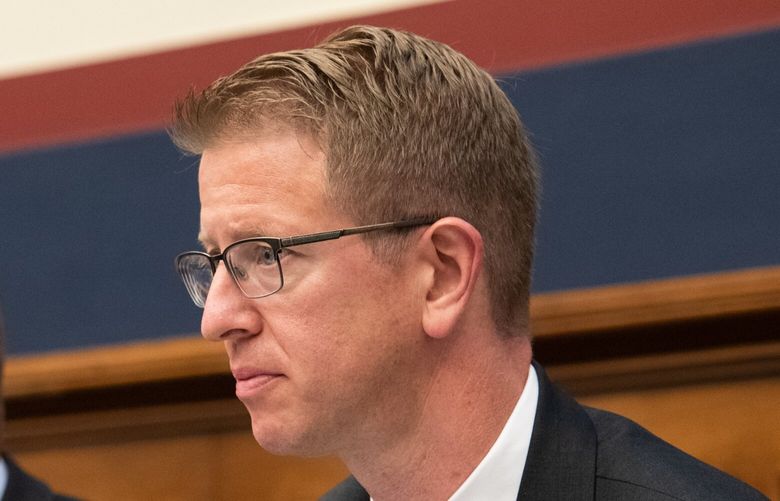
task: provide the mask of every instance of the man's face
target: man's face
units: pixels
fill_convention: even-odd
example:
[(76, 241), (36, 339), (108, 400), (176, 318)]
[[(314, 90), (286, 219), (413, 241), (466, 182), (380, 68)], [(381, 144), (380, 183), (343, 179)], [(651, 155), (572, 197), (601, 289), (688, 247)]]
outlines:
[[(285, 286), (277, 293), (261, 299), (248, 299), (240, 292), (222, 263), (218, 267), (203, 311), (202, 332), (207, 339), (223, 341), (237, 382), (236, 393), (250, 413), (254, 436), (264, 448), (277, 453), (311, 455), (353, 450), (358, 443), (380, 439), (377, 434), (398, 434), (409, 414), (418, 411), (412, 401), (419, 395), (420, 371), (425, 369), (416, 356), (425, 342), (418, 311), (424, 294), (407, 259), (398, 267), (378, 262), (360, 236), (349, 237), (286, 249), (280, 254)], [(354, 226), (354, 222), (325, 203), (323, 192), (325, 156), (310, 138), (291, 132), (260, 133), (252, 142), (227, 142), (204, 151), (200, 165), (201, 239), (207, 252), (218, 252), (238, 239), (256, 236), (282, 237)]]

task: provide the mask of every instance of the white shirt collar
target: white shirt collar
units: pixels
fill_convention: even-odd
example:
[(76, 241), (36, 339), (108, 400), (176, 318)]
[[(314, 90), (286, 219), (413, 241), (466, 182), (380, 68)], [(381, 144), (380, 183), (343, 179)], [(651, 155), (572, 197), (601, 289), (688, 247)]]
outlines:
[(0, 499), (2, 499), (5, 494), (7, 487), (9, 474), (7, 465), (4, 458), (0, 455)]
[(498, 438), (483, 459), (449, 499), (449, 501), (516, 501), (529, 449), (538, 400), (539, 389), (538, 378), (533, 365), (530, 365), (527, 380), (515, 406)]
[(449, 499), (449, 501), (516, 501), (529, 448), (538, 399), (539, 389), (538, 380), (534, 367), (530, 366), (526, 383), (515, 407), (496, 441), (483, 459), (470, 475)]

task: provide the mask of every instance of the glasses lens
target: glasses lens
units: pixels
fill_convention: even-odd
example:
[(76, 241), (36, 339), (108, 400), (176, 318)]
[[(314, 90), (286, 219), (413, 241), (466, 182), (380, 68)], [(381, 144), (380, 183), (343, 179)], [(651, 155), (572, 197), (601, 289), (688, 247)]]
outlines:
[(268, 243), (261, 241), (248, 241), (237, 244), (230, 248), (226, 254), (225, 259), (231, 269), (237, 284), (246, 296), (252, 298), (257, 298), (269, 295), (279, 290), (282, 286), (282, 278), (281, 269), (276, 254), (273, 249)]
[(205, 255), (198, 253), (189, 253), (180, 255), (177, 259), (177, 268), (184, 284), (194, 303), (199, 307), (203, 308), (213, 279), (213, 272), (210, 261)]

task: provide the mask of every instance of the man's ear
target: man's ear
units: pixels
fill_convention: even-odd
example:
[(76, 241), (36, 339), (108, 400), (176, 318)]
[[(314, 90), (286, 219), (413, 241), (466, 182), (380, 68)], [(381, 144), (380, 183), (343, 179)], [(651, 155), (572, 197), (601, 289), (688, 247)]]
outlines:
[(455, 217), (446, 217), (435, 222), (424, 234), (424, 258), (431, 267), (433, 272), (426, 284), (426, 292), (423, 316), (423, 328), (427, 335), (436, 338), (444, 338), (452, 332), (465, 311), (481, 270), (483, 257), (483, 242), (480, 232), (466, 221)]

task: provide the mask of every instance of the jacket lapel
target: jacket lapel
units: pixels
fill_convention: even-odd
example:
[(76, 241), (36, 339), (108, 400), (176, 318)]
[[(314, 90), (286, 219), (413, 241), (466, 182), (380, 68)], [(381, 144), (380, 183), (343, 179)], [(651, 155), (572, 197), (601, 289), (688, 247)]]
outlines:
[[(540, 365), (534, 362), (539, 382), (539, 397), (528, 455), (517, 499), (521, 501), (559, 501), (594, 500), (597, 444), (596, 432), (590, 419), (580, 405), (553, 385)], [(354, 478), (350, 477), (324, 496), (321, 501), (369, 501), (369, 495)]]
[(5, 492), (2, 496), (2, 501), (44, 501), (54, 499), (54, 495), (45, 484), (24, 472), (22, 469), (17, 466), (11, 458), (7, 456), (3, 456), (8, 470), (8, 479)]
[(596, 432), (590, 419), (580, 405), (553, 385), (540, 365), (533, 363), (539, 379), (539, 397), (528, 455), (518, 495), (518, 501), (583, 500), (590, 500), (594, 498), (597, 445)]
[(370, 496), (351, 474), (350, 476), (335, 487), (319, 499), (319, 501), (370, 501)]

